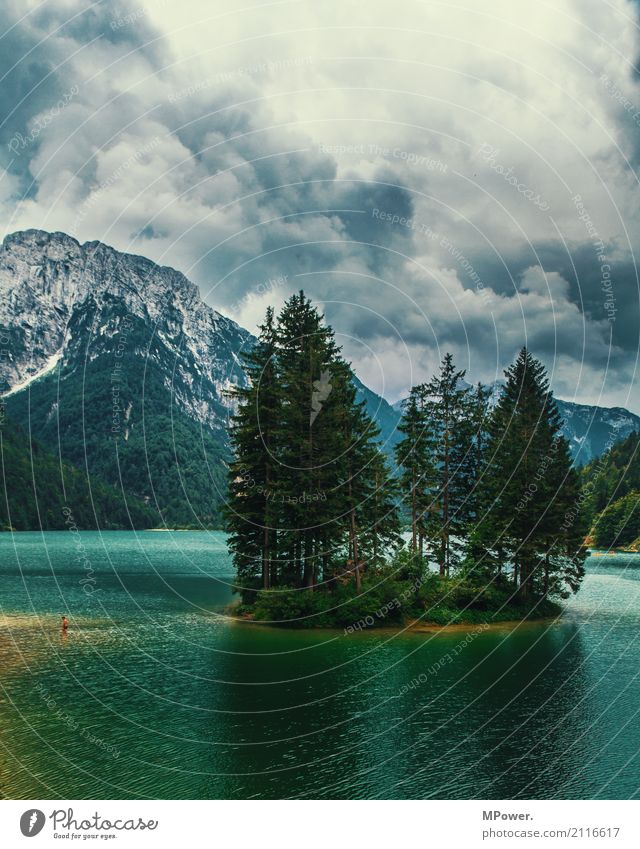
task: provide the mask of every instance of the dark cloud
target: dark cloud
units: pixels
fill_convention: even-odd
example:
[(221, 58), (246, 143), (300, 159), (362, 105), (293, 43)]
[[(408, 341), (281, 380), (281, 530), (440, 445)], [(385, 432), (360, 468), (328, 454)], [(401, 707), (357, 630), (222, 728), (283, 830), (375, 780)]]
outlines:
[[(53, 1), (25, 15), (17, 4), (5, 11), (7, 26), (15, 24), (1, 59), (7, 78), (0, 92), (2, 156), (15, 132), (27, 135), (36, 120), (76, 85), (79, 92), (13, 162), (4, 207), (8, 229), (39, 227), (66, 231), (84, 241), (98, 239), (177, 267), (196, 280), (211, 303), (253, 329), (268, 302), (278, 306), (290, 292), (301, 287), (322, 304), (360, 374), (395, 399), (406, 392), (410, 381), (424, 379), (446, 348), (453, 350), (472, 380), (494, 378), (525, 341), (550, 365), (559, 392), (589, 400), (603, 389), (610, 402), (620, 402), (632, 380), (639, 331), (638, 286), (631, 247), (640, 235), (635, 178), (618, 147), (636, 162), (639, 133), (630, 109), (599, 76), (612, 73), (615, 58), (588, 47), (619, 35), (634, 45), (624, 18), (586, 7), (574, 28), (562, 29), (562, 50), (554, 49), (559, 23), (553, 10), (522, 23), (510, 4), (496, 0), (491, 23), (444, 7), (430, 10), (429, 71), (425, 70), (425, 39), (411, 24), (380, 37), (395, 11), (386, 4), (369, 4), (362, 31), (345, 34), (320, 26), (326, 9), (257, 7), (249, 17), (189, 1), (183, 10), (170, 3), (106, 3), (85, 7)], [(580, 191), (611, 264), (615, 322), (603, 310), (602, 264), (571, 196)], [(631, 104), (640, 101), (631, 72), (616, 84)], [(532, 194), (549, 200), (548, 212), (531, 202)], [(571, 60), (588, 52), (593, 68)], [(555, 87), (546, 77), (550, 66), (559, 70)], [(461, 35), (460, 44), (447, 37), (452, 28)], [(297, 26), (305, 38), (286, 35)]]

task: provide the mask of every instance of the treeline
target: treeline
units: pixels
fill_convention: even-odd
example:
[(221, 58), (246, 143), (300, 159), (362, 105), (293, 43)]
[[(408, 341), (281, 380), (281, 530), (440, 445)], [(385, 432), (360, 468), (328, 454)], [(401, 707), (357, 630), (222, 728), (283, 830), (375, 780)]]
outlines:
[[(248, 387), (237, 391), (237, 411), (232, 423), (233, 461), (230, 466), (227, 518), (231, 549), (244, 598), (264, 614), (300, 616), (341, 605), (345, 596), (379, 595), (378, 586), (401, 578), (413, 585), (410, 608), (452, 603), (454, 595), (477, 607), (512, 603), (534, 605), (536, 601), (577, 591), (583, 574), (585, 526), (580, 505), (580, 479), (572, 467), (568, 444), (560, 432), (561, 421), (542, 365), (524, 348), (506, 374), (505, 390), (490, 412), (486, 390), (480, 385), (471, 390), (447, 353), (438, 372), (429, 382), (413, 387), (404, 407), (394, 469), (389, 469), (380, 447), (378, 429), (356, 398), (351, 367), (341, 356), (331, 329), (302, 292), (288, 300), (278, 318), (269, 309), (256, 346), (246, 361)], [(316, 589), (317, 602), (301, 601), (301, 588)], [(399, 532), (409, 529), (407, 545)], [(431, 574), (435, 562), (439, 576)]]
[(0, 530), (48, 530), (65, 529), (72, 524), (79, 529), (107, 529), (148, 528), (157, 524), (158, 518), (156, 513), (139, 500), (129, 497), (94, 476), (89, 480), (83, 471), (61, 461), (38, 442), (29, 438), (19, 425), (3, 416), (0, 427), (0, 450), (2, 491), (0, 501)]
[(441, 575), (449, 575), (452, 566), (487, 582), (510, 580), (519, 598), (561, 596), (577, 591), (583, 576), (583, 564), (586, 554), (583, 543), (587, 525), (581, 508), (579, 475), (572, 466), (568, 442), (561, 433), (561, 420), (542, 365), (523, 347), (516, 360), (505, 372), (506, 383), (495, 406), (489, 414), (486, 391), (479, 385), (472, 391), (463, 385), (464, 371), (456, 371), (450, 354), (445, 355), (439, 374), (426, 384), (412, 388), (400, 427), (406, 437), (396, 450), (401, 479), (411, 505), (412, 525), (411, 548), (421, 554), (425, 540), (438, 561)]
[(600, 548), (637, 546), (640, 540), (640, 434), (635, 432), (612, 445), (603, 456), (594, 460), (582, 469), (584, 511), (591, 527), (589, 536), (591, 544)]
[(235, 456), (230, 466), (227, 517), (230, 544), (240, 583), (244, 588), (307, 587), (351, 575), (360, 589), (363, 568), (375, 569), (400, 542), (400, 522), (397, 509), (397, 488), (378, 444), (379, 429), (365, 410), (364, 402), (357, 403), (352, 371), (335, 344), (333, 332), (302, 292), (289, 300), (276, 321), (270, 308), (256, 344), (245, 365), (250, 386), (237, 390), (238, 412), (233, 418), (231, 433)]

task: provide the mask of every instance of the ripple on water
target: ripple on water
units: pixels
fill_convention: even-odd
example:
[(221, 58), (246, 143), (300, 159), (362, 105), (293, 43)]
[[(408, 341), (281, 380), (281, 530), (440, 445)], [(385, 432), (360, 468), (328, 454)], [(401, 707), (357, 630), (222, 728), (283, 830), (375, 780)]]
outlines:
[[(629, 798), (637, 792), (640, 776), (636, 753), (640, 750), (639, 691), (640, 558), (598, 559), (561, 622), (485, 631), (456, 655), (461, 634), (371, 632), (346, 637), (338, 632), (298, 632), (246, 627), (218, 615), (230, 600), (228, 559), (218, 540), (210, 550), (206, 535), (184, 534), (177, 545), (170, 535), (116, 535), (108, 546), (99, 535), (82, 536), (100, 591), (92, 598), (83, 593), (67, 534), (47, 538), (46, 557), (35, 539), (20, 539), (13, 564), (5, 540), (0, 539), (0, 668), (0, 736), (12, 745), (0, 758), (0, 787), (5, 796), (20, 798), (245, 798), (313, 797), (386, 798)], [(66, 637), (60, 633), (60, 611), (70, 613), (71, 627)]]

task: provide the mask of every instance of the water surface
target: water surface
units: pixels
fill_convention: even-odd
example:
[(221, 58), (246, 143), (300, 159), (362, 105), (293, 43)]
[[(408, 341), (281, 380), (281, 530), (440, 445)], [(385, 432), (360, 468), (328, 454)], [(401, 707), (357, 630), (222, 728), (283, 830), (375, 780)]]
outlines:
[[(223, 613), (233, 594), (230, 562), (222, 533), (73, 533), (65, 532), (0, 534), (0, 791), (7, 798), (632, 798), (640, 787), (640, 684), (640, 556), (591, 557), (585, 583), (560, 622), (506, 627), (480, 632), (413, 633), (396, 629), (345, 635), (337, 631), (288, 631), (237, 623)], [(62, 612), (70, 616), (71, 628), (65, 637), (58, 626)]]

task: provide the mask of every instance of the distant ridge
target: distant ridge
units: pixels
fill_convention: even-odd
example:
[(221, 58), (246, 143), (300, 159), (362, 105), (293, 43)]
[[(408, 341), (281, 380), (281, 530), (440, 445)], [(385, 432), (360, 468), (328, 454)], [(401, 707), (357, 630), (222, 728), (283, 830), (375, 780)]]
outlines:
[[(29, 230), (8, 235), (0, 248), (0, 330), (6, 355), (0, 359), (0, 387), (8, 415), (61, 458), (119, 490), (124, 497), (140, 498), (158, 516), (158, 524), (219, 528), (226, 487), (226, 461), (228, 457), (229, 390), (245, 382), (241, 355), (256, 342), (252, 334), (202, 301), (198, 287), (178, 271), (140, 256), (124, 253), (97, 241), (82, 244), (66, 234)], [(609, 443), (640, 429), (640, 417), (621, 408), (608, 409), (558, 401), (575, 461), (582, 465), (602, 453)], [(356, 379), (357, 391), (381, 429), (381, 439), (390, 455), (396, 440), (401, 403), (391, 405)]]

